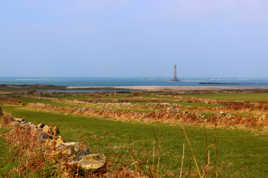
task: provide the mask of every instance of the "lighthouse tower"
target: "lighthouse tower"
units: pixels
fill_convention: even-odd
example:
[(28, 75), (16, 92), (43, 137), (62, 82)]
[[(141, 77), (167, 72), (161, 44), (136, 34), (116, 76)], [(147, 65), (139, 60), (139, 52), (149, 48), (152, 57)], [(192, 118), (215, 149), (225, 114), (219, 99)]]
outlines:
[(174, 65), (174, 73), (173, 80), (171, 80), (175, 82), (179, 81), (177, 77), (177, 67), (178, 66)]

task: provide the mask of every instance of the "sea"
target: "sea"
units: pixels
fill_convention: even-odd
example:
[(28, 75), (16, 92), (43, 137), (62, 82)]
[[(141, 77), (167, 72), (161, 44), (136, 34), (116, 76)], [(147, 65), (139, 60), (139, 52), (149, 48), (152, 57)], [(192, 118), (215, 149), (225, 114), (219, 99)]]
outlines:
[(0, 77), (0, 84), (12, 84), (23, 85), (42, 84), (46, 85), (67, 86), (77, 86), (102, 87), (125, 86), (268, 86), (268, 78), (208, 78), (182, 78), (176, 82), (171, 81), (171, 78), (165, 77), (148, 77), (126, 78), (99, 77)]

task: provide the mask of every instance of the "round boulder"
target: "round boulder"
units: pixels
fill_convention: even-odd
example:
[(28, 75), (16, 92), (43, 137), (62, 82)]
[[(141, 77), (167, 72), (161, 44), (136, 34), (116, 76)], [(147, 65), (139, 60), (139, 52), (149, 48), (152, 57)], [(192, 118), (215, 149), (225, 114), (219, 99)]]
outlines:
[(97, 170), (102, 168), (105, 167), (106, 161), (106, 159), (104, 155), (102, 154), (88, 154), (90, 155), (86, 155), (81, 158), (83, 159), (79, 161), (79, 164), (82, 169), (86, 170), (97, 171)]

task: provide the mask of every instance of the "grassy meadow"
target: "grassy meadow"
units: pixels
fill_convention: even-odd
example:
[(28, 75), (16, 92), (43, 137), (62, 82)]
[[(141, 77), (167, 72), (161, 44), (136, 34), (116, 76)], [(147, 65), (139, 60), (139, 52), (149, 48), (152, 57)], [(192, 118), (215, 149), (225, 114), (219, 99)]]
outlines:
[[(267, 111), (254, 105), (244, 106), (234, 109), (227, 106), (222, 101), (260, 102), (265, 104), (268, 99), (268, 93), (194, 94), (178, 95), (161, 95), (161, 93), (137, 93), (113, 94), (64, 94), (10, 95), (2, 98), (1, 104), (4, 111), (27, 121), (37, 124), (42, 123), (50, 125), (56, 125), (60, 130), (61, 136), (67, 141), (80, 141), (88, 144), (92, 152), (104, 153), (108, 160), (108, 169), (115, 170), (124, 167), (141, 172), (147, 176), (164, 177), (179, 177), (182, 171), (184, 177), (198, 177), (197, 165), (201, 172), (207, 172), (207, 177), (268, 177), (268, 137), (265, 122), (258, 126), (250, 127), (248, 123), (241, 122), (234, 127), (230, 125), (221, 125), (215, 121), (216, 129), (213, 124), (202, 121), (195, 117), (204, 116), (203, 120), (216, 119), (228, 119), (227, 115), (235, 119), (235, 114), (244, 115), (240, 120), (247, 120), (249, 113), (253, 118), (267, 115)], [(0, 176), (13, 169), (12, 164), (5, 154), (8, 150), (4, 140), (0, 138)], [(173, 119), (174, 113), (178, 112), (187, 113), (183, 117), (189, 117), (190, 121)], [(153, 111), (161, 112), (158, 118), (145, 115)], [(138, 114), (144, 114), (145, 119), (130, 119)], [(220, 103), (209, 103), (210, 99), (216, 99)], [(223, 111), (227, 114), (219, 117), (217, 113)], [(90, 112), (81, 113), (83, 109), (89, 109)], [(151, 118), (155, 122), (148, 122)], [(182, 170), (182, 156), (184, 157)], [(13, 101), (19, 101), (20, 105)], [(76, 109), (81, 112), (72, 111)], [(45, 105), (40, 107), (40, 103)], [(129, 117), (127, 121), (124, 117)], [(183, 146), (185, 151), (183, 155)], [(109, 114), (102, 114), (104, 112)]]

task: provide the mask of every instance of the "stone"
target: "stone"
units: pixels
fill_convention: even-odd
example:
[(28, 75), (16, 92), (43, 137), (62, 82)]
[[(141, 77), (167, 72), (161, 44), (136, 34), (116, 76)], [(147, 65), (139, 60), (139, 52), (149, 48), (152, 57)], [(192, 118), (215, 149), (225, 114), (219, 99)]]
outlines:
[(81, 161), (82, 157), (87, 155), (91, 154), (91, 153), (87, 145), (85, 144), (80, 144), (80, 146), (79, 150), (76, 154), (76, 156), (75, 160), (79, 161), (80, 159)]
[(13, 119), (17, 122), (24, 122), (24, 119), (20, 118), (15, 118)]
[(40, 133), (40, 138), (41, 140), (45, 140), (49, 139), (49, 135), (47, 133), (43, 132)]
[(59, 129), (55, 126), (50, 130), (52, 131), (51, 134), (56, 136), (60, 134), (60, 133)]
[(78, 152), (80, 149), (80, 143), (78, 142), (69, 142), (62, 144), (66, 147), (73, 147), (75, 152)]
[(42, 131), (49, 135), (50, 135), (51, 131), (51, 128), (49, 126), (45, 125), (42, 129)]
[(62, 140), (61, 136), (59, 136), (56, 141), (56, 147), (58, 147), (64, 143), (63, 138)]
[[(59, 133), (59, 129), (55, 126), (50, 127), (41, 123), (37, 125), (33, 124), (34, 123), (24, 121), (24, 119), (20, 118), (14, 118), (8, 115), (4, 115), (3, 119), (8, 126), (13, 125), (16, 127), (23, 129), (19, 130), (22, 134), (29, 131), (31, 135), (39, 137), (37, 144), (41, 144), (50, 150), (46, 154), (50, 154), (54, 156), (59, 155), (66, 156), (66, 160), (68, 161), (63, 164), (67, 163), (69, 166), (73, 164), (79, 167), (79, 170), (84, 171), (91, 171), (95, 173), (99, 173), (106, 170), (106, 157), (102, 154), (92, 154), (88, 148), (87, 144), (82, 144), (79, 142), (64, 142), (61, 136), (57, 136)], [(1, 106), (0, 108), (0, 114), (2, 113)], [(11, 129), (15, 132), (16, 132), (16, 129)]]
[(79, 152), (80, 148), (80, 146), (79, 142), (65, 142), (67, 143), (62, 143), (61, 146), (60, 144), (58, 149), (62, 151), (61, 152), (62, 154), (70, 156), (75, 154)]
[[(32, 123), (28, 123), (28, 126), (33, 129), (36, 129), (37, 128), (36, 125), (35, 125)], [(20, 123), (22, 123), (21, 121)]]
[(82, 160), (80, 160), (78, 164), (79, 164), (82, 169), (95, 171), (96, 170), (103, 168), (106, 164), (106, 159), (104, 155), (102, 154), (89, 154), (84, 156), (83, 155)]
[(37, 128), (42, 129), (45, 125), (41, 123), (40, 122), (37, 126)]
[(44, 125), (42, 129), (42, 131), (50, 135), (51, 136), (56, 136), (60, 134), (58, 133), (60, 133), (58, 128), (56, 126), (52, 127), (50, 127), (46, 125)]
[(85, 156), (91, 154), (91, 152), (87, 149), (88, 150), (80, 151), (78, 152), (74, 160), (77, 161), (82, 160), (83, 156)]

